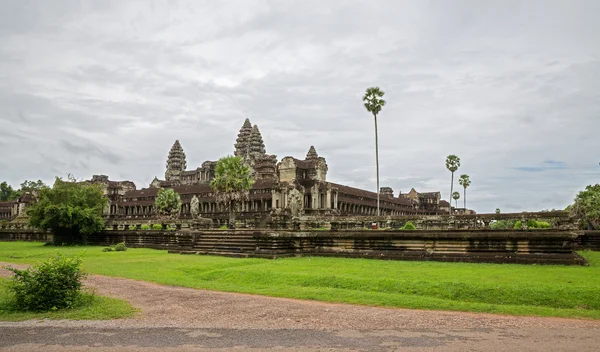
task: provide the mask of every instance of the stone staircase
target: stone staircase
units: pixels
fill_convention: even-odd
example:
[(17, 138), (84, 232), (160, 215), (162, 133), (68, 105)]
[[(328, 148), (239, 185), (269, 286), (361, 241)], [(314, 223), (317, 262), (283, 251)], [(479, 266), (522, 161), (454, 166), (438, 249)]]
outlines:
[(239, 232), (233, 233), (226, 231), (212, 231), (199, 234), (195, 234), (191, 243), (177, 248), (169, 249), (169, 253), (211, 255), (244, 258), (252, 257), (273, 259), (289, 253), (278, 248), (274, 248), (260, 249), (259, 239), (255, 238), (253, 232)]

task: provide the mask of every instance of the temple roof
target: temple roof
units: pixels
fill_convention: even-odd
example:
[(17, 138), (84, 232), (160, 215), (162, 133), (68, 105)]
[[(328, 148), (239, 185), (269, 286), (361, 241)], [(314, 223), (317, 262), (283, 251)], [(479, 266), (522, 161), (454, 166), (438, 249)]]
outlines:
[[(342, 185), (334, 183), (328, 183), (330, 184), (341, 192), (351, 195), (359, 196), (364, 198), (368, 198), (372, 200), (377, 200), (377, 193), (356, 188)], [(380, 201), (384, 201), (388, 203), (391, 203), (400, 205), (411, 206), (415, 203), (409, 199), (403, 198), (393, 198), (387, 197), (381, 198), (380, 196)]]

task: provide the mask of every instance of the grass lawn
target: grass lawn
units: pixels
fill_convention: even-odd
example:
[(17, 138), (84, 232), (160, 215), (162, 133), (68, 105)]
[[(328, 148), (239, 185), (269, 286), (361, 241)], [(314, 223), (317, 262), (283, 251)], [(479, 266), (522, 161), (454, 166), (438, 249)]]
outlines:
[(126, 252), (102, 252), (102, 247), (45, 247), (41, 243), (21, 242), (2, 242), (0, 246), (0, 261), (16, 263), (37, 263), (57, 251), (69, 255), (82, 255), (84, 269), (90, 273), (144, 280), (163, 284), (215, 290), (258, 294), (272, 296), (393, 307), (466, 311), (508, 314), (589, 318), (600, 319), (600, 252), (581, 252), (590, 262), (590, 267), (485, 264), (389, 261), (357, 259), (306, 257), (269, 260), (169, 254), (165, 251), (146, 249), (130, 249)]
[(103, 320), (130, 317), (137, 311), (127, 302), (122, 300), (107, 297), (97, 296), (87, 293), (83, 295), (80, 302), (75, 308), (53, 312), (44, 312), (40, 313), (34, 312), (21, 312), (13, 310), (11, 306), (11, 294), (6, 286), (8, 279), (0, 278), (0, 321), (19, 321), (33, 319), (54, 319)]

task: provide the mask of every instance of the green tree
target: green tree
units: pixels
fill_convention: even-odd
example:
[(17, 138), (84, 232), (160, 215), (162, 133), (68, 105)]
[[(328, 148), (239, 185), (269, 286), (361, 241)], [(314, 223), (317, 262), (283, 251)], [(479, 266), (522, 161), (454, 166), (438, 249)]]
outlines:
[(179, 194), (172, 189), (159, 189), (157, 196), (155, 200), (155, 208), (158, 216), (162, 218), (169, 219), (173, 219), (178, 217), (180, 213), (181, 207), (181, 199)]
[(217, 202), (225, 206), (229, 213), (229, 228), (235, 228), (235, 221), (236, 211), (240, 204), (249, 198), (249, 192), (254, 182), (252, 177), (250, 168), (244, 164), (241, 157), (227, 156), (219, 160), (215, 167), (215, 177), (211, 180), (210, 184), (216, 195)]
[(3, 181), (5, 182), (0, 183), (0, 201), (11, 201), (17, 199), (21, 194), (20, 192), (13, 189), (12, 186), (8, 185), (6, 181)]
[(466, 190), (471, 184), (471, 182), (469, 176), (465, 174), (464, 174), (460, 176), (459, 180), (459, 184), (463, 186), (464, 190), (464, 198), (463, 196), (464, 204), (464, 209), (466, 212)]
[(378, 87), (371, 87), (366, 89), (365, 96), (364, 94), (363, 99), (364, 105), (368, 112), (372, 113), (374, 118), (375, 130), (375, 140), (376, 162), (377, 193), (377, 216), (381, 215), (380, 214), (380, 191), (379, 172), (378, 149), (378, 133), (377, 116), (386, 102), (382, 98), (385, 93)]
[(595, 185), (588, 185), (584, 191), (579, 192), (575, 199), (574, 203), (570, 208), (571, 213), (578, 217), (582, 220), (584, 226), (590, 228), (588, 227), (596, 228), (600, 227), (600, 183)]
[(457, 202), (459, 198), (460, 200), (460, 193), (455, 191), (455, 192), (452, 193), (452, 197), (455, 201), (455, 206), (457, 209)]
[[(454, 194), (453, 193), (453, 178), (454, 172), (458, 170), (460, 166), (460, 159), (458, 156), (454, 155), (448, 155), (446, 159), (446, 167), (451, 173), (451, 188), (450, 195)], [(451, 206), (449, 212), (451, 213)]]
[(30, 225), (43, 230), (52, 230), (55, 245), (85, 243), (88, 235), (101, 231), (104, 226), (104, 220), (102, 216), (102, 211), (106, 203), (102, 190), (99, 185), (90, 185), (79, 183), (71, 177), (66, 181), (57, 177), (52, 188), (46, 187), (39, 189), (38, 202), (30, 206), (27, 211)]
[(34, 181), (25, 180), (20, 186), (20, 190), (22, 193), (29, 192), (34, 192), (38, 191), (42, 188), (47, 187), (44, 183), (44, 182), (40, 180)]
[(496, 208), (495, 212), (496, 214), (500, 214), (501, 212), (500, 208)]

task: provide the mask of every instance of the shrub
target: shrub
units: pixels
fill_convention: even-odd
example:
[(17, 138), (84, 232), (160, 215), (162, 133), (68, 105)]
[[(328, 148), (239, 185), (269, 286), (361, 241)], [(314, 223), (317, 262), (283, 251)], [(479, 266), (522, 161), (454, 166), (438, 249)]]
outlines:
[(500, 230), (513, 229), (515, 225), (515, 221), (511, 220), (498, 220), (491, 223), (490, 224), (490, 229), (495, 230)]
[(111, 247), (106, 247), (102, 249), (102, 252), (112, 252), (114, 249)]
[(57, 254), (46, 261), (24, 270), (20, 270), (10, 267), (5, 268), (14, 273), (13, 279), (9, 283), (8, 287), (14, 294), (15, 309), (26, 311), (45, 311), (69, 308), (73, 307), (81, 294), (82, 280), (85, 276), (80, 267), (81, 261), (80, 257), (67, 258)]
[(129, 230), (135, 230), (137, 229), (137, 225), (131, 224), (129, 226), (128, 224)]
[(550, 228), (552, 227), (550, 223), (543, 221), (537, 221), (537, 228)]
[(401, 228), (399, 229), (404, 230), (416, 230), (416, 229), (415, 225), (411, 222), (410, 221), (408, 222)]
[(150, 225), (146, 224), (142, 224), (140, 228), (142, 229), (140, 230), (150, 230)]
[(160, 224), (153, 224), (152, 227), (153, 230), (162, 230), (163, 228), (164, 227)]
[(118, 252), (121, 251), (127, 251), (127, 246), (126, 248), (125, 242), (120, 242), (122, 243), (119, 243), (114, 246), (114, 250)]
[(530, 228), (538, 228), (538, 224), (536, 220), (528, 220), (527, 223), (527, 227)]
[(170, 224), (169, 226), (168, 224), (166, 229), (169, 231), (175, 231), (177, 228), (175, 224)]
[(521, 229), (522, 225), (522, 221), (521, 220), (517, 220), (519, 221), (516, 221), (513, 227), (513, 229)]

